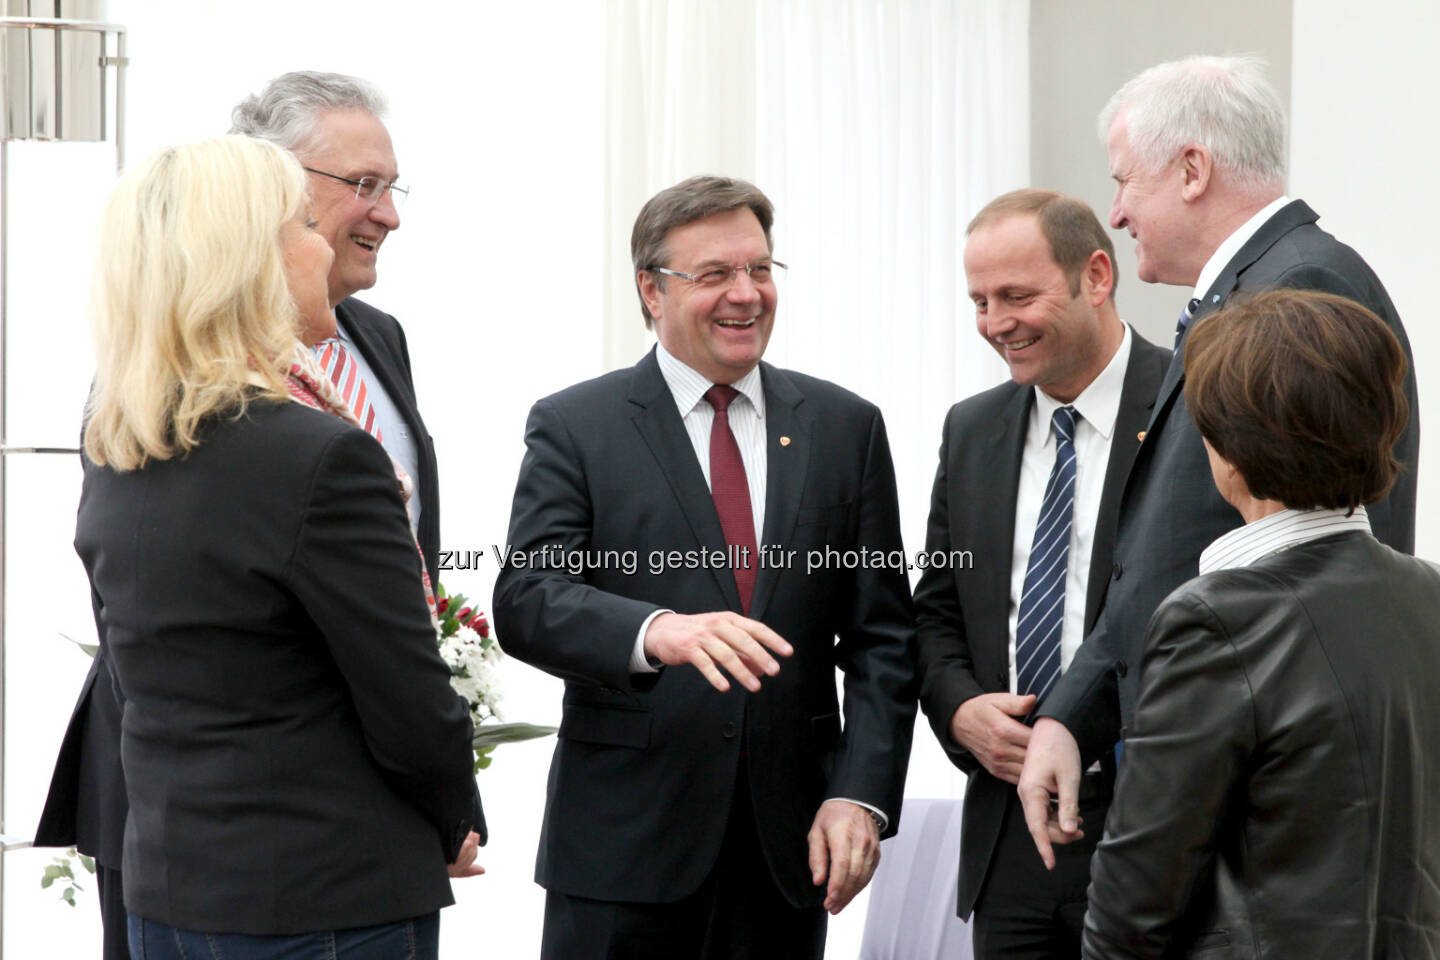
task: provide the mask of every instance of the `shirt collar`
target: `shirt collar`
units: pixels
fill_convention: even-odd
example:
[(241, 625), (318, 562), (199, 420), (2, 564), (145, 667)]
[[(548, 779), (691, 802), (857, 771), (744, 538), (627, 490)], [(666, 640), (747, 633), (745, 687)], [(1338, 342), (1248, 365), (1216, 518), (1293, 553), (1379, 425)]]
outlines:
[[(656, 355), (662, 376), (674, 399), (682, 419), (691, 413), (713, 384), (709, 379), (673, 356), (657, 341)], [(763, 421), (765, 410), (765, 399), (759, 365), (731, 385), (749, 400), (758, 417)]]
[(1202, 553), (1199, 560), (1199, 572), (1203, 574), (1215, 571), (1248, 566), (1264, 558), (1296, 545), (1325, 536), (1354, 531), (1372, 532), (1364, 506), (1358, 506), (1351, 515), (1346, 508), (1300, 510), (1286, 509), (1230, 531), (1213, 541)]
[(1291, 202), (1290, 198), (1282, 195), (1257, 212), (1219, 245), (1200, 272), (1192, 297), (1198, 299), (1203, 298), (1226, 265), (1275, 213)]
[[(1128, 325), (1122, 325), (1124, 329), (1121, 343), (1107, 365), (1083, 391), (1068, 405), (1073, 407), (1081, 418), (1108, 440), (1116, 421), (1132, 344), (1132, 335)], [(1066, 405), (1047, 394), (1037, 386), (1034, 390), (1036, 399), (1031, 427), (1048, 432), (1055, 409)]]

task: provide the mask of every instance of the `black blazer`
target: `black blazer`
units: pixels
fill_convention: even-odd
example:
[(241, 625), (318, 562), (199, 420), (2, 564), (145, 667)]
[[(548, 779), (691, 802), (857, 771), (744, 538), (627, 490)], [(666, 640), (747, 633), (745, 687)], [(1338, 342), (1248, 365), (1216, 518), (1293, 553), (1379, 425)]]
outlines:
[[(563, 718), (551, 770), (535, 878), (553, 892), (613, 901), (670, 902), (696, 890), (718, 857), (741, 757), (745, 756), (760, 841), (781, 891), (795, 904), (819, 904), (825, 891), (810, 882), (805, 835), (826, 797), (858, 799), (888, 813), (892, 833), (898, 822), (915, 709), (912, 609), (905, 570), (891, 565), (846, 569), (842, 560), (806, 573), (807, 550), (867, 548), (897, 558), (901, 549), (895, 481), (880, 410), (834, 384), (762, 364), (768, 461), (763, 543), (796, 551), (788, 567), (773, 562), (758, 571), (750, 614), (786, 638), (796, 651), (755, 695), (735, 683), (722, 695), (691, 667), (666, 667), (660, 674), (631, 675), (628, 665), (639, 627), (650, 613), (667, 608), (684, 614), (741, 608), (731, 570), (656, 563), (653, 551), (724, 550), (724, 536), (696, 455), (652, 351), (637, 364), (542, 399), (531, 409), (510, 526), (510, 545), (536, 562), (504, 569), (497, 580), (493, 605), (497, 634), (507, 652), (566, 680)], [(575, 574), (538, 555), (546, 545), (592, 553)], [(844, 725), (836, 693), (835, 667), (845, 671)], [(635, 550), (636, 567), (626, 573), (623, 551)]]
[[(1199, 554), (1212, 540), (1241, 524), (1240, 515), (1221, 498), (1213, 483), (1202, 441), (1183, 400), (1183, 340), (1162, 383), (1152, 417), (1128, 478), (1122, 499), (1113, 570), (1100, 620), (1038, 712), (1061, 720), (1076, 738), (1086, 765), (1109, 750), (1123, 734), (1134, 707), (1138, 666), (1148, 620), (1168, 592), (1197, 575)], [(1396, 333), (1411, 364), (1404, 387), (1412, 416), (1394, 451), (1405, 467), (1387, 499), (1368, 507), (1376, 538), (1403, 552), (1413, 552), (1419, 434), (1418, 405), (1411, 349), (1401, 321), (1381, 282), (1356, 252), (1316, 226), (1317, 214), (1298, 199), (1274, 214), (1224, 268), (1205, 298), (1190, 328), (1220, 307), (1231, 294), (1279, 288), (1314, 289), (1352, 298), (1376, 313)]]
[(121, 745), (129, 803), (122, 862), (127, 910), (181, 928), (256, 934), (283, 934), (382, 923), (426, 913), (453, 902), (445, 869), (471, 827), (475, 796), (467, 709), (449, 687), (419, 584), (420, 565), (389, 460), (367, 434), (333, 417), (291, 402), (255, 401), (244, 419), (217, 419), (189, 455), (124, 473), (87, 465), (75, 541), (97, 598), (101, 643), (124, 699)]
[[(950, 736), (950, 720), (963, 701), (982, 694), (1010, 690), (1008, 610), (1018, 481), (1035, 388), (1007, 382), (954, 405), (946, 417), (927, 530), (926, 552), (972, 551), (970, 568), (930, 569), (922, 573), (915, 596), (921, 679), (921, 704), (939, 741), (953, 762), (970, 776), (964, 801), (957, 913), (968, 919), (991, 863), (1005, 810), (1016, 788), (993, 776)], [(1132, 339), (1095, 530), (1085, 600), (1085, 630), (1093, 626), (1110, 573), (1120, 494), (1171, 352), (1148, 342), (1132, 330)]]
[[(87, 674), (65, 732), (35, 838), (35, 846), (75, 846), (112, 869), (120, 869), (126, 806), (124, 778), (119, 751), (121, 705), (114, 691), (108, 659), (102, 648)], [(396, 319), (352, 297), (336, 306), (337, 315), (407, 423), (419, 453), (420, 471), (414, 479), (423, 505), (417, 536), (431, 578), (436, 578), (439, 546), (439, 504), (437, 468), (433, 442), (417, 409), (405, 334)]]
[(335, 307), (337, 318), (353, 339), (365, 359), (380, 380), (379, 385), (395, 404), (406, 424), (417, 449), (419, 464), (418, 476), (413, 477), (422, 505), (417, 535), (428, 571), (433, 579), (438, 578), (437, 565), (440, 540), (440, 513), (437, 466), (433, 441), (418, 411), (406, 338), (403, 329), (394, 317), (350, 296)]
[(1181, 587), (1162, 604), (1149, 628), (1134, 720), (1103, 840), (1094, 855), (1083, 945), (1087, 958), (1203, 956), (1209, 958), (1411, 958), (1440, 956), (1440, 836), (1435, 825), (1440, 789), (1440, 572), (1431, 564), (1397, 553), (1363, 532), (1350, 532), (1303, 543), (1247, 567), (1210, 573)]

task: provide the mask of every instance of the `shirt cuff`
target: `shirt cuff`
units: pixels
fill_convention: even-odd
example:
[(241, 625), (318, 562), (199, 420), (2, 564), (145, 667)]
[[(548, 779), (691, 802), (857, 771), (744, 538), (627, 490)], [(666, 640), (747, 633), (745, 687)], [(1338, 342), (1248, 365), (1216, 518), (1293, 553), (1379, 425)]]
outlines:
[(868, 811), (876, 821), (881, 835), (888, 829), (889, 818), (883, 811), (865, 802), (845, 797), (833, 797), (825, 799), (826, 803), (841, 800), (861, 807)]
[(638, 630), (634, 646), (631, 653), (629, 667), (629, 672), (633, 674), (651, 674), (660, 672), (660, 667), (651, 664), (644, 650), (644, 638), (649, 626), (654, 619), (662, 614), (675, 612), (673, 610), (661, 609), (653, 612), (643, 621)]

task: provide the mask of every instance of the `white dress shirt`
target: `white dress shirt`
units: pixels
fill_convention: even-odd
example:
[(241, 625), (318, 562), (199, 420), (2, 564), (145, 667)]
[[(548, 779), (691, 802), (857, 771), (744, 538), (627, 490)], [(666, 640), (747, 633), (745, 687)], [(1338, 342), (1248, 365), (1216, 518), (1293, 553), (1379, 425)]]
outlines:
[(1195, 300), (1205, 297), (1210, 288), (1226, 265), (1269, 219), (1290, 202), (1290, 198), (1282, 195), (1255, 214), (1221, 243), (1213, 253), (1200, 272), (1192, 296)]
[[(1076, 475), (1061, 638), (1061, 670), (1067, 669), (1084, 636), (1084, 619), (1091, 556), (1115, 426), (1134, 338), (1127, 324), (1121, 343), (1103, 371), (1070, 404), (1078, 414), (1073, 442), (1076, 455)], [(1023, 450), (1017, 492), (1008, 619), (1009, 639), (1010, 693), (1017, 693), (1016, 627), (1028, 562), (1046, 486), (1055, 461), (1056, 442), (1052, 424), (1053, 412), (1064, 405), (1036, 387)]]
[(418, 536), (418, 526), (423, 507), (419, 477), (419, 447), (399, 409), (386, 391), (383, 384), (337, 316), (337, 337), (348, 353), (354, 360), (376, 415), (376, 423), (380, 431), (382, 447), (407, 471), (413, 482), (413, 489), (408, 505), (412, 533)]
[(1297, 510), (1288, 508), (1227, 532), (1211, 543), (1202, 553), (1199, 560), (1199, 573), (1203, 575), (1210, 572), (1247, 566), (1290, 547), (1325, 536), (1352, 531), (1372, 532), (1364, 506), (1357, 506), (1352, 515), (1346, 508)]

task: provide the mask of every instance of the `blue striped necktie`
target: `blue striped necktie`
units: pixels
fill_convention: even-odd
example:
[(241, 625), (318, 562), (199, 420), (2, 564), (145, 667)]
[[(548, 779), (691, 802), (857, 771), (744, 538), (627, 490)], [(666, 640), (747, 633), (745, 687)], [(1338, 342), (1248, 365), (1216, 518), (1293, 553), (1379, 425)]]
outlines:
[(1186, 304), (1177, 321), (1175, 341), (1171, 352), (1178, 350), (1190, 323), (1201, 304), (1199, 299), (1192, 298)]
[(1060, 675), (1061, 669), (1060, 645), (1065, 604), (1065, 586), (1072, 521), (1076, 472), (1076, 457), (1073, 440), (1077, 415), (1073, 407), (1064, 406), (1055, 410), (1052, 419), (1056, 440), (1056, 457), (1045, 491), (1030, 553), (1018, 613), (1016, 637), (1017, 691), (1021, 695), (1035, 693), (1039, 705)]

